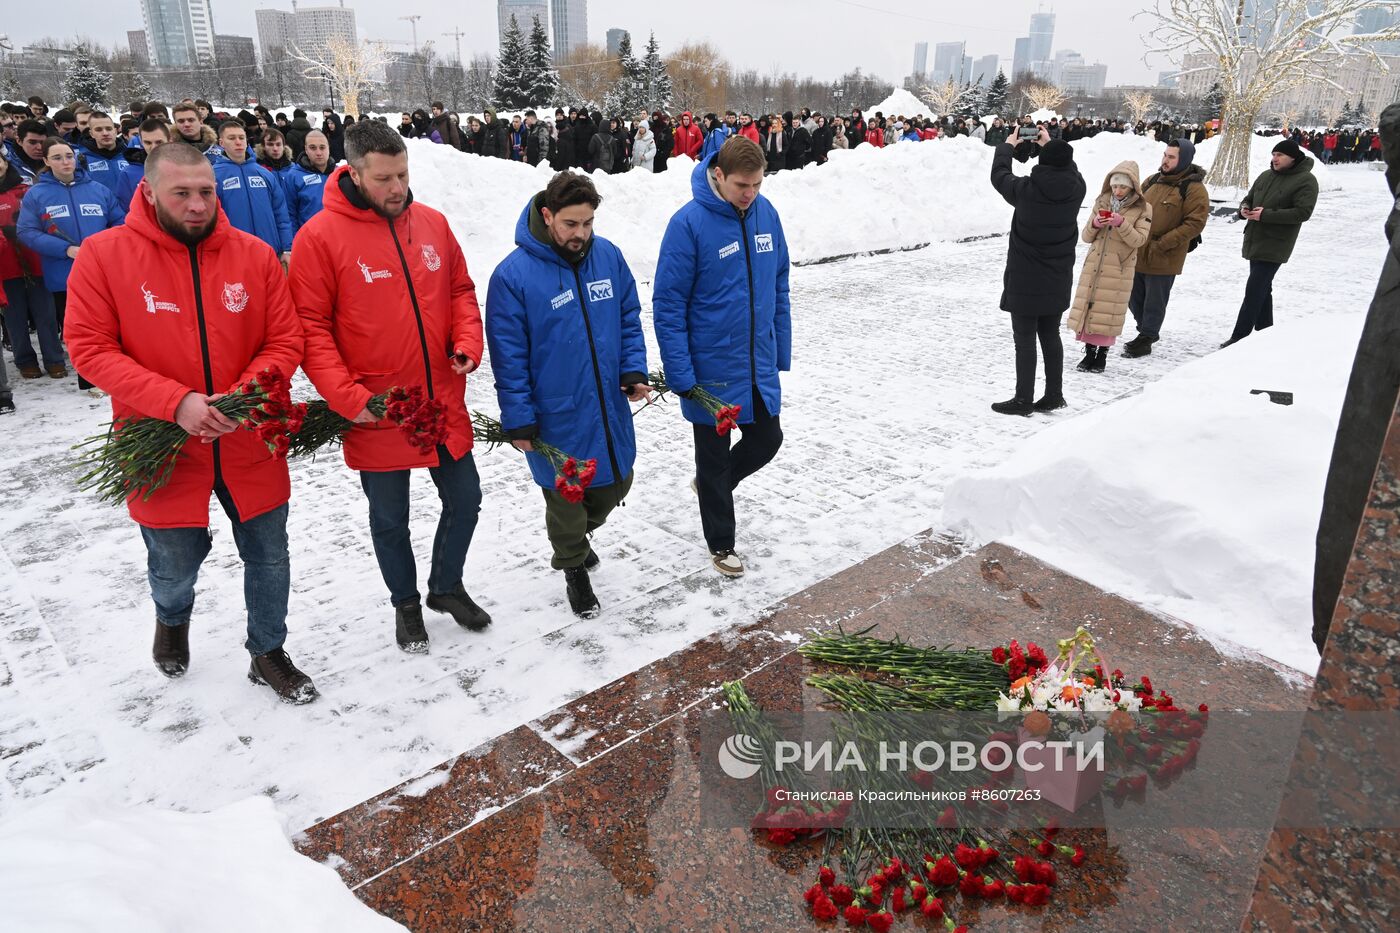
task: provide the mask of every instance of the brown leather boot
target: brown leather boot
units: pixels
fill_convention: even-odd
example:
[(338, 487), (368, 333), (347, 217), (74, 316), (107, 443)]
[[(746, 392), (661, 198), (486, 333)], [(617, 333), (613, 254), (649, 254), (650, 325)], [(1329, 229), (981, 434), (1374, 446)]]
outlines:
[(52, 364), (45, 367), (48, 374), (51, 378), (58, 379), (66, 378), (68, 374), (66, 366), (59, 364)]
[(297, 668), (283, 649), (279, 648), (253, 658), (248, 676), (252, 683), (270, 686), (283, 702), (294, 705), (302, 705), (314, 701), (319, 695), (311, 679)]
[(187, 671), (190, 659), (188, 641), (189, 624), (171, 626), (157, 621), (153, 652), (153, 659), (158, 669), (166, 676), (173, 679), (183, 676)]

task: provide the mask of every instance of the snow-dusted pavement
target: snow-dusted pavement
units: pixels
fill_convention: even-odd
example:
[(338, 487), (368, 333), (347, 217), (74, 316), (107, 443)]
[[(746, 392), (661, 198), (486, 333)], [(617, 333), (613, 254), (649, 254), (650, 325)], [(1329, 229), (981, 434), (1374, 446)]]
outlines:
[[(1054, 420), (994, 417), (986, 405), (1011, 393), (1010, 323), (997, 306), (1006, 241), (994, 239), (793, 270), (794, 370), (785, 380), (785, 447), (775, 462), (739, 490), (740, 546), (752, 571), (741, 581), (721, 581), (709, 568), (690, 491), (691, 435), (675, 408), (654, 408), (638, 416), (640, 449), (634, 491), (595, 544), (604, 561), (594, 581), (606, 610), (600, 619), (579, 622), (567, 611), (560, 574), (549, 569), (541, 496), (513, 451), (477, 451), (486, 500), (467, 570), (467, 587), (496, 618), (490, 631), (476, 636), (429, 612), (430, 657), (405, 657), (392, 643), (392, 613), (371, 550), (363, 494), (337, 455), (294, 466), (290, 533), (294, 575), (288, 649), (316, 680), (324, 698), (307, 708), (287, 708), (245, 680), (241, 570), (225, 522), (216, 523), (215, 545), (200, 581), (189, 675), (174, 683), (157, 674), (148, 657), (153, 623), (140, 536), (123, 511), (98, 504), (73, 487), (68, 448), (108, 420), (107, 404), (76, 394), (71, 381), (19, 383), (19, 413), (0, 422), (0, 816), (66, 783), (82, 782), (117, 801), (208, 811), (256, 793), (271, 795), (290, 828), (306, 826), (710, 633), (742, 624), (783, 598), (934, 523), (949, 479), (1002, 461), (1020, 440)], [(1365, 308), (1384, 253), (1381, 225), (1389, 206), (1381, 174), (1358, 168), (1335, 173), (1342, 189), (1327, 192), (1275, 286), (1277, 320)], [(1103, 377), (1073, 372), (1076, 348), (1067, 345), (1069, 416), (1123, 396), (1213, 348), (1229, 334), (1247, 271), (1238, 251), (1243, 228), (1214, 218), (1173, 295), (1164, 341), (1141, 362), (1113, 356)], [(438, 510), (427, 475), (415, 479), (414, 538), (422, 575)], [(489, 370), (469, 379), (468, 404), (495, 413)]]

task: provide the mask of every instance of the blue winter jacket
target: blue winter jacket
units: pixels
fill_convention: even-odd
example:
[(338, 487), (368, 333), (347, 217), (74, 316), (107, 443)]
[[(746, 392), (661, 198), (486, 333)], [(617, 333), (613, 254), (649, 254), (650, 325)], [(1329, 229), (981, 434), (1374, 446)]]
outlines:
[(278, 177), (249, 158), (239, 165), (220, 153), (212, 159), (218, 193), (224, 212), (234, 227), (262, 239), (279, 254), (291, 250), (293, 233), (282, 182)]
[[(669, 386), (679, 393), (698, 385), (729, 404), (742, 406), (739, 424), (753, 422), (752, 399), (755, 384), (769, 413), (778, 415), (782, 396), (778, 372), (790, 370), (792, 337), (789, 298), (789, 256), (781, 223), (773, 204), (760, 194), (743, 216), (714, 191), (709, 178), (713, 157), (697, 164), (692, 174), (693, 200), (681, 208), (670, 221), (660, 247), (653, 298), (654, 327)], [(695, 424), (712, 424), (712, 417), (700, 404), (682, 399), (682, 413)]]
[(136, 189), (144, 177), (144, 162), (137, 163), (127, 162), (120, 175), (116, 195), (118, 200), (125, 208), (129, 208)]
[[(75, 147), (75, 153), (93, 180), (106, 187), (115, 195), (119, 195), (122, 175), (127, 165), (124, 148), (119, 145), (114, 154), (108, 155), (88, 147), (85, 140)], [(124, 208), (129, 202), (129, 198), (122, 203)]]
[[(488, 292), (485, 326), (503, 427), (519, 439), (534, 436), (579, 459), (597, 459), (595, 486), (609, 485), (631, 476), (636, 452), (632, 413), (621, 386), (646, 380), (647, 363), (637, 290), (633, 276), (618, 247), (595, 235), (583, 261), (576, 267), (555, 252), (539, 212), (542, 193), (528, 203), (517, 224), (514, 251), (493, 271)], [(542, 454), (528, 454), (532, 476), (539, 485), (553, 489), (556, 471)]]
[(737, 130), (721, 122), (707, 135), (698, 160), (703, 163), (712, 155), (717, 153), (722, 146)]
[(322, 194), (326, 180), (335, 167), (332, 162), (324, 174), (319, 172), (307, 162), (304, 155), (301, 159), (281, 170), (279, 174), (284, 186), (289, 216), (294, 234), (322, 208)]
[(4, 159), (16, 168), (25, 184), (33, 184), (42, 169), (42, 165), (37, 169), (26, 162), (22, 156), (19, 143), (8, 140), (3, 140)]
[[(68, 247), (81, 244), (89, 236), (124, 222), (126, 210), (111, 191), (79, 168), (71, 184), (63, 184), (50, 172), (43, 172), (22, 200), (16, 232), (21, 243), (40, 255), (46, 289), (52, 292), (66, 291), (68, 277), (74, 261), (67, 256)], [(49, 232), (50, 227), (56, 228), (56, 233)]]

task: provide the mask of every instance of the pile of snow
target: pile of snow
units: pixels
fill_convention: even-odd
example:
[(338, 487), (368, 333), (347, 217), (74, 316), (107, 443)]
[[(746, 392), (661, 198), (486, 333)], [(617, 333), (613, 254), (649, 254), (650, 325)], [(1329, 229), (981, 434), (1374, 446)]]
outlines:
[(1042, 122), (1057, 121), (1061, 119), (1061, 114), (1050, 109), (1043, 108), (1033, 112), (1029, 115), (1032, 121), (1036, 123)]
[[(989, 175), (994, 148), (968, 136), (877, 148), (864, 145), (848, 151), (834, 150), (827, 165), (772, 175), (764, 180), (763, 192), (780, 210), (793, 261), (808, 262), (865, 252), (914, 248), (926, 243), (1005, 233), (1013, 211), (990, 186)], [(528, 200), (545, 186), (553, 174), (551, 168), (470, 155), (421, 140), (409, 140), (414, 196), (446, 213), (465, 250), (470, 267), (483, 288), (491, 270), (513, 249), (516, 224)], [(593, 179), (603, 199), (595, 230), (621, 247), (638, 279), (650, 279), (654, 272), (661, 239), (671, 215), (691, 198), (691, 159), (672, 159), (666, 172), (657, 174), (634, 171), (618, 175), (594, 174)], [(1137, 161), (1143, 179), (1156, 170), (1165, 147), (1148, 138), (1121, 134), (1102, 134), (1074, 143), (1076, 163), (1086, 179), (1091, 198), (1100, 190), (1103, 178), (1122, 160)], [(1251, 153), (1254, 173), (1268, 168), (1269, 147), (1257, 144)], [(1219, 145), (1214, 139), (1201, 145), (1196, 162), (1208, 166)], [(1015, 163), (1017, 174), (1027, 174), (1034, 163)], [(1325, 167), (1317, 166), (1319, 180), (1327, 187)]]
[(255, 796), (206, 814), (181, 813), (149, 806), (117, 807), (74, 795), (55, 795), (32, 803), (0, 828), (0, 901), (6, 930), (89, 931), (157, 933), (199, 930), (208, 933), (282, 929), (331, 933), (385, 932), (404, 928), (370, 909), (350, 893), (334, 870), (300, 855), (291, 847), (269, 798)]
[[(1081, 415), (1035, 435), (999, 467), (953, 481), (944, 502), (944, 521), (983, 541), (1002, 540), (1105, 589), (1188, 622), (1206, 634), (1248, 648), (1311, 675), (1319, 659), (1310, 638), (1315, 536), (1331, 449), (1363, 315), (1352, 313), (1274, 326), (1226, 350), (1182, 366), (1135, 397)], [(1292, 391), (1295, 403), (1283, 407), (1251, 389)]]
[(903, 88), (896, 88), (886, 99), (875, 105), (864, 109), (861, 113), (868, 118), (878, 112), (887, 117), (902, 115), (908, 117), (912, 117), (922, 114), (926, 116), (934, 115), (932, 105), (920, 99), (909, 91)]

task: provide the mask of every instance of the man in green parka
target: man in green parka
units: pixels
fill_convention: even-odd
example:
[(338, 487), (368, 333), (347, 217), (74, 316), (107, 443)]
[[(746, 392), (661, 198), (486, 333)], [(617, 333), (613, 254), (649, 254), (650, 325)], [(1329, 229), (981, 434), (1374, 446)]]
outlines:
[(1271, 168), (1256, 179), (1240, 208), (1240, 215), (1248, 222), (1243, 241), (1243, 257), (1250, 262), (1250, 272), (1244, 297), (1233, 333), (1221, 346), (1225, 347), (1273, 324), (1272, 282), (1278, 270), (1290, 257), (1303, 223), (1309, 220), (1317, 201), (1319, 186), (1312, 172), (1313, 163), (1291, 139), (1285, 139), (1273, 148)]

